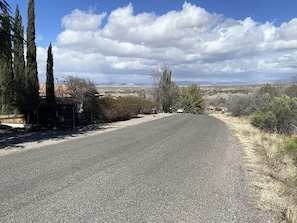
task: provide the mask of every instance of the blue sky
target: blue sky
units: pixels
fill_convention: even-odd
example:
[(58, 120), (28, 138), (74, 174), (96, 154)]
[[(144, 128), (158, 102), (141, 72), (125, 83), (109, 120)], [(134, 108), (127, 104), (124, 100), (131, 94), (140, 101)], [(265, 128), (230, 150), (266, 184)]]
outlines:
[[(161, 1), (125, 0), (73, 0), (69, 1), (61, 0), (35, 0), (36, 26), (36, 43), (38, 47), (38, 58), (39, 78), (42, 83), (45, 79), (45, 67), (47, 47), (51, 41), (53, 45), (55, 77), (62, 81), (66, 76), (71, 75), (90, 79), (97, 83), (120, 83), (151, 84), (150, 74), (152, 69), (156, 69), (163, 63), (167, 64), (173, 71), (173, 81), (180, 82), (213, 83), (217, 84), (224, 83), (260, 83), (279, 80), (286, 80), (297, 74), (297, 0), (240, 0), (187, 0), (165, 0)], [(25, 27), (27, 22), (27, 10), (28, 0), (9, 0), (13, 14), (18, 3)]]

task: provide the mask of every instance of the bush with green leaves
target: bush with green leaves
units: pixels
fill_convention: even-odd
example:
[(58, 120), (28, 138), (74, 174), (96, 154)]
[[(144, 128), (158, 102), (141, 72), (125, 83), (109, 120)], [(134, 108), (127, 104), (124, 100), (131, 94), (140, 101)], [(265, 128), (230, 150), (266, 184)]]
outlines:
[(285, 88), (285, 94), (286, 94), (291, 97), (297, 97), (297, 84), (291, 84), (293, 85), (289, 85), (289, 86)]
[(192, 84), (187, 87), (185, 87), (181, 88), (181, 107), (184, 108), (185, 112), (195, 114), (201, 114), (205, 106), (205, 101), (204, 96), (200, 88), (196, 84)]
[(267, 132), (272, 132), (276, 130), (277, 119), (275, 114), (271, 111), (262, 112), (264, 111), (257, 113), (252, 119), (251, 123), (255, 126)]
[(292, 156), (295, 161), (297, 161), (297, 138), (296, 136), (294, 137), (287, 137), (284, 141), (280, 146), (280, 149), (285, 152)]
[(257, 114), (252, 118), (251, 123), (255, 126), (267, 132), (274, 132), (286, 134), (292, 134), (295, 128), (297, 120), (297, 98), (291, 98), (285, 94), (279, 97), (275, 97), (267, 101)]

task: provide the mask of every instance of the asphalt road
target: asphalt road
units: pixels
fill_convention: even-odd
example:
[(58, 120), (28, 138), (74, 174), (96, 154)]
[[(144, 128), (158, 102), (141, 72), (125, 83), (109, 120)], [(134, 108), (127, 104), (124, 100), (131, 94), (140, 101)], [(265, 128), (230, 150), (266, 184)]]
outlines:
[(127, 128), (101, 134), (73, 140), (20, 153), (0, 157), (0, 222), (180, 222), (264, 222), (273, 222), (270, 216), (256, 210), (252, 192), (247, 185), (248, 180), (244, 171), (241, 150), (234, 136), (224, 123), (212, 117), (180, 114)]

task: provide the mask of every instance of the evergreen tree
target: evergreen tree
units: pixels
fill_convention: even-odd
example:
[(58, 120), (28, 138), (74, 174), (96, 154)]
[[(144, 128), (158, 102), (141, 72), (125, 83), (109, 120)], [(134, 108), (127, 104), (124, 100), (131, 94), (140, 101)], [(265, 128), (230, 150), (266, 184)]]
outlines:
[(14, 97), (13, 84), (13, 78), (12, 59), (12, 55), (11, 34), (11, 30), (10, 19), (9, 15), (5, 9), (2, 17), (0, 31), (1, 29), (1, 37), (2, 41), (1, 44), (3, 48), (3, 50), (0, 59), (0, 83), (1, 105), (1, 113), (4, 114), (8, 114), (13, 112), (13, 101)]
[(25, 69), (24, 48), (24, 29), (22, 25), (22, 17), (20, 16), (18, 4), (16, 7), (14, 23), (13, 47), (14, 58), (13, 62), (14, 66), (14, 83), (15, 99), (16, 107), (18, 111), (19, 112), (23, 112), (24, 105), (25, 101), (24, 92), (25, 94)]
[(26, 58), (27, 62), (26, 66), (26, 70), (25, 85), (26, 95), (27, 111), (30, 112), (34, 111), (39, 103), (39, 84), (37, 66), (36, 52), (35, 35), (35, 4), (34, 0), (29, 0), (28, 7), (28, 13), (27, 36), (27, 53)]
[(171, 98), (172, 103), (171, 107), (172, 105), (172, 110), (175, 111), (179, 108), (181, 108), (180, 103), (180, 89), (179, 87), (175, 82), (171, 81), (171, 88), (170, 86), (171, 92), (170, 96)]
[(0, 3), (0, 8), (2, 12), (7, 11), (9, 8), (10, 7), (6, 0), (1, 0)]
[(47, 57), (47, 61), (46, 78), (46, 99), (47, 103), (55, 103), (55, 97), (54, 82), (53, 65), (53, 58), (52, 49), (52, 45), (50, 44), (48, 48)]
[(182, 88), (181, 94), (182, 100), (181, 98), (182, 104), (182, 106), (187, 113), (198, 114), (202, 113), (202, 111), (205, 105), (205, 101), (202, 93), (199, 87), (195, 84), (191, 84), (190, 86)]
[(5, 32), (6, 31), (2, 29), (3, 20), (5, 20), (5, 15), (10, 9), (10, 7), (6, 0), (2, 0), (4, 1), (0, 1), (0, 57), (2, 57), (4, 53), (8, 53), (6, 52), (5, 51), (5, 44), (4, 46), (6, 36)]
[(172, 105), (171, 88), (171, 80), (172, 72), (168, 67), (164, 67), (163, 72), (163, 74), (160, 82), (161, 92), (161, 99), (162, 105), (164, 112), (168, 113), (169, 112)]

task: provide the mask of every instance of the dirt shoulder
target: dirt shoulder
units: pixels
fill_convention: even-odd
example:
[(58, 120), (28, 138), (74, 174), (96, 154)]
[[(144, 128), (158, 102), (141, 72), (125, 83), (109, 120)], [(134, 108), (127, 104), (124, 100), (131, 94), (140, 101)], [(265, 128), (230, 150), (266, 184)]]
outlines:
[(31, 131), (17, 130), (13, 129), (0, 131), (0, 156), (8, 155), (14, 153), (26, 151), (43, 147), (43, 146), (50, 145), (58, 143), (65, 141), (89, 136), (103, 133), (147, 122), (170, 116), (175, 114), (162, 113), (152, 115), (140, 115), (136, 118), (130, 120), (111, 123), (107, 123), (95, 125), (91, 125), (72, 130), (51, 130)]
[(245, 163), (246, 173), (250, 180), (250, 186), (254, 188), (257, 194), (257, 204), (258, 208), (272, 213), (281, 223), (288, 222), (293, 223), (297, 222), (297, 186), (296, 182), (297, 176), (297, 168), (296, 164), (292, 158), (280, 150), (279, 145), (283, 142), (284, 136), (276, 134), (262, 132), (258, 129), (252, 126), (248, 117), (244, 117), (238, 118), (229, 116), (225, 114), (213, 114), (213, 116), (225, 122), (228, 127), (233, 131), (241, 144), (243, 151)]

